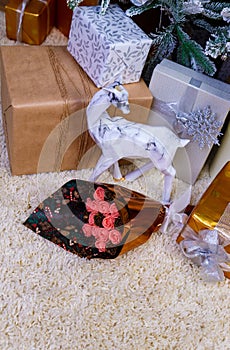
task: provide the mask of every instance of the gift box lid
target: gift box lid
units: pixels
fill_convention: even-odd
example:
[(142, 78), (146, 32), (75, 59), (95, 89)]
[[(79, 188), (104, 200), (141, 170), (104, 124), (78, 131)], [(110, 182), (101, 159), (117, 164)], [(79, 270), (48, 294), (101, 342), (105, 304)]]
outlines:
[[(157, 65), (152, 76), (150, 84), (152, 92), (154, 91), (154, 95), (156, 98), (158, 94), (162, 94), (154, 85), (155, 76), (158, 72), (163, 75), (171, 75), (173, 78), (181, 83), (186, 83), (200, 90), (206, 91), (211, 94), (224, 99), (230, 101), (230, 84), (225, 83), (219, 80), (213, 78), (189, 68), (167, 59), (163, 59), (160, 64)], [(174, 90), (174, 94), (177, 94), (179, 92)], [(168, 88), (170, 89), (170, 85)]]
[[(2, 78), (7, 85), (7, 89), (10, 96), (10, 104), (18, 108), (22, 107), (43, 106), (47, 103), (56, 105), (59, 104), (63, 105), (63, 91), (66, 91), (69, 105), (77, 101), (81, 101), (81, 107), (86, 107), (91, 98), (98, 90), (91, 80), (68, 52), (66, 46), (16, 46), (1, 46), (0, 51)], [(140, 105), (149, 110), (152, 102), (152, 95), (142, 78), (139, 83), (129, 84), (125, 86), (129, 93), (130, 103)]]
[[(29, 108), (44, 107), (48, 104), (57, 106), (63, 104), (64, 93), (67, 97), (69, 108), (78, 101), (80, 107), (86, 107), (90, 99), (97, 90), (85, 73), (84, 76), (82, 70), (76, 63), (64, 46), (57, 46), (53, 47), (49, 46), (19, 46), (16, 48), (13, 46), (1, 46), (1, 52), (2, 69), (5, 77), (4, 81), (7, 85), (11, 105), (16, 108)], [(72, 79), (73, 75), (77, 79), (82, 78), (81, 88), (77, 87), (74, 80)], [(86, 95), (86, 90), (90, 93)]]
[[(45, 7), (49, 5), (49, 0), (39, 1), (41, 0), (31, 0), (33, 1), (29, 1), (25, 9), (24, 14), (25, 15), (34, 16), (38, 16), (47, 8)], [(16, 13), (20, 13), (21, 9), (22, 1), (20, 0), (9, 0), (6, 5), (7, 12), (8, 11), (13, 11)]]
[[(101, 15), (100, 12), (101, 6), (86, 6), (76, 7), (74, 11), (78, 16), (81, 16), (81, 20), (84, 20), (85, 22), (90, 21), (90, 27), (94, 30), (99, 32), (101, 39), (110, 44), (117, 43), (125, 43), (128, 41), (132, 42), (133, 41), (143, 40), (150, 44), (151, 44), (152, 40), (144, 32), (133, 20), (126, 16), (124, 12), (117, 4), (109, 5), (105, 15)], [(87, 30), (89, 28), (89, 24)]]

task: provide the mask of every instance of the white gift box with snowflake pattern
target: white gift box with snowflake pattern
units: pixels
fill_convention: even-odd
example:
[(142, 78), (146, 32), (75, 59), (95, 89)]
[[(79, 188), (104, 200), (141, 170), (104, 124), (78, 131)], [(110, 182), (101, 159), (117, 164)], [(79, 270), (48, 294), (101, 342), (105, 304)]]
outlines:
[(121, 77), (123, 83), (131, 83), (139, 81), (152, 41), (124, 12), (118, 5), (114, 4), (109, 6), (104, 16), (100, 14), (100, 6), (86, 6), (76, 7), (73, 14), (67, 49), (70, 53), (93, 81), (97, 87), (102, 87)]

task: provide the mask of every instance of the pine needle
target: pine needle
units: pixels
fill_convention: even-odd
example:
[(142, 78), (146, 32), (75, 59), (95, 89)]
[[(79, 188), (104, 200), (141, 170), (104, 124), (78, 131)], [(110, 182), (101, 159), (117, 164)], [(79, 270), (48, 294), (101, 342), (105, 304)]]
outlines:
[(212, 76), (216, 71), (215, 65), (214, 64), (205, 54), (202, 47), (197, 43), (189, 37), (189, 35), (182, 30), (178, 25), (176, 28), (177, 35), (179, 40), (178, 57), (178, 61), (183, 65), (187, 66), (191, 66), (196, 70)]

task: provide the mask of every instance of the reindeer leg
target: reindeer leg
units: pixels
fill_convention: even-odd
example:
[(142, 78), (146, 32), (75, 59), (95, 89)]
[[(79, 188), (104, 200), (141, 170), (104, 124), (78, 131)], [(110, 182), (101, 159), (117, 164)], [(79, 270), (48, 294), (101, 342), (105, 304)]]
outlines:
[(126, 173), (125, 180), (129, 181), (133, 181), (139, 177), (143, 175), (143, 173), (153, 168), (154, 166), (154, 165), (151, 160), (150, 162), (148, 162), (141, 167), (132, 171), (127, 174)]
[(97, 163), (89, 180), (91, 181), (95, 181), (98, 177), (112, 165), (113, 165), (114, 161), (114, 159), (110, 158), (109, 159), (107, 158), (102, 154)]
[(118, 161), (116, 161), (113, 165), (113, 177), (115, 181), (123, 181), (125, 179), (122, 175), (120, 169), (120, 167)]
[(174, 177), (175, 179), (176, 171), (172, 165), (170, 165), (167, 169), (162, 171), (162, 172), (164, 175), (164, 182), (163, 199), (162, 197), (163, 204), (170, 204), (170, 200), (172, 188)]

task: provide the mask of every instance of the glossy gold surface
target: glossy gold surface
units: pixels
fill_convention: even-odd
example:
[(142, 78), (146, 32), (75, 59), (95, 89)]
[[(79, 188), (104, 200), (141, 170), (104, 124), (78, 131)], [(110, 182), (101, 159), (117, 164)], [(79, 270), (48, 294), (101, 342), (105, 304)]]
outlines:
[[(26, 7), (23, 17), (22, 21), (21, 32), (21, 41), (32, 45), (40, 45), (44, 40), (49, 33), (51, 29), (54, 25), (55, 7), (55, 0), (47, 0), (47, 4), (41, 1), (37, 0), (31, 0)], [(9, 39), (17, 40), (17, 35), (19, 28), (19, 19), (22, 0), (10, 0), (5, 7), (6, 27), (6, 34)]]
[[(203, 229), (212, 229), (217, 228), (220, 236), (225, 239), (230, 240), (230, 218), (229, 214), (225, 215), (225, 219), (223, 222), (222, 217), (226, 209), (230, 202), (230, 162), (227, 162), (226, 164), (219, 173), (210, 185), (203, 195), (200, 200), (191, 213), (187, 223), (196, 233)], [(178, 244), (183, 238), (183, 229), (177, 240)], [(230, 253), (230, 245), (227, 245), (225, 248), (228, 253)], [(226, 277), (230, 278), (230, 272), (225, 273)]]

